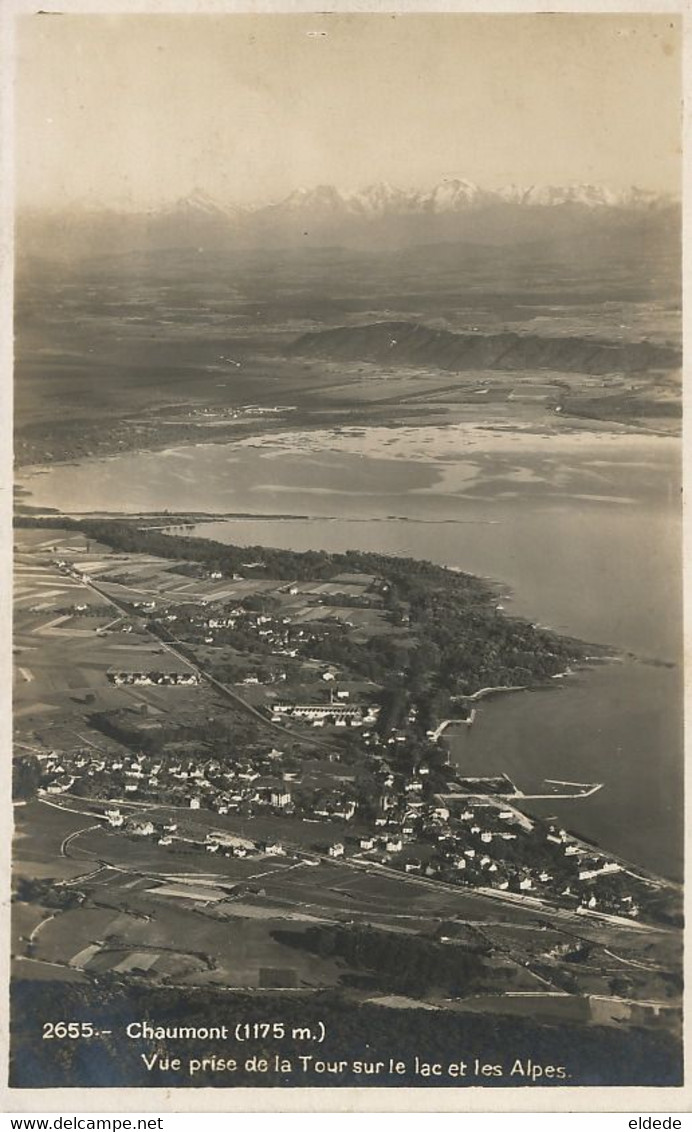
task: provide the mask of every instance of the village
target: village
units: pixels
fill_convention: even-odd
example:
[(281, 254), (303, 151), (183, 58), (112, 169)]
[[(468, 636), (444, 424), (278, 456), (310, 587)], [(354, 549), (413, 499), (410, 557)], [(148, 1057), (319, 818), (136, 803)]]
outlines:
[[(43, 620), (40, 630), (63, 649), (69, 634), (89, 656), (89, 691), (68, 701), (79, 708), (81, 743), (64, 745), (64, 722), (37, 742), (37, 728), (18, 738), (18, 757), (35, 761), (33, 788), (47, 797), (108, 802), (101, 819), (124, 836), (148, 840), (174, 854), (200, 852), (228, 857), (304, 854), (392, 869), (443, 883), (549, 902), (572, 909), (636, 920), (658, 905), (660, 885), (552, 823), (519, 810), (521, 791), (508, 778), (468, 779), (451, 764), (441, 728), (423, 725), (418, 704), (407, 702), (405, 711), (393, 710), (391, 692), (375, 680), (382, 655), (368, 648), (376, 628), (388, 648), (403, 649), (411, 640), (410, 605), (388, 601), (393, 585), (387, 577), (343, 572), (326, 581), (267, 579), (261, 559), (249, 558), (230, 578), (192, 562), (169, 562), (140, 554), (118, 555), (96, 546), (43, 532), (44, 577), (32, 565), (25, 576), (35, 584), (40, 577), (50, 601), (30, 604), (19, 615)], [(156, 820), (149, 810), (175, 809), (176, 819)], [(460, 726), (468, 726), (469, 712), (456, 705)], [(259, 818), (266, 825), (261, 837), (252, 831)], [(208, 814), (208, 829), (190, 818)], [(275, 836), (266, 836), (267, 818), (276, 827)], [(95, 652), (100, 656), (100, 674), (93, 668)]]
[[(537, 898), (571, 908), (636, 919), (643, 914), (659, 886), (551, 824), (531, 818), (495, 795), (468, 794), (463, 804), (458, 802), (459, 792), (476, 786), (450, 777), (456, 798), (446, 803), (444, 794), (431, 794), (429, 767), (421, 763), (411, 775), (395, 774), (384, 750), (372, 749), (379, 791), (374, 808), (351, 784), (307, 790), (297, 770), (286, 769), (283, 753), (275, 747), (251, 759), (230, 766), (217, 759), (165, 761), (156, 756), (133, 754), (109, 763), (89, 749), (41, 756), (40, 790), (49, 796), (108, 802), (101, 814), (106, 825), (128, 837), (148, 839), (176, 854), (202, 851), (231, 858), (285, 855), (371, 863), (444, 882)], [(253, 835), (254, 818), (275, 818), (276, 838)], [(151, 811), (176, 809), (176, 818), (156, 820)], [(198, 813), (208, 814), (208, 828), (200, 823)], [(224, 829), (219, 819), (231, 818), (231, 829)]]
[[(413, 948), (395, 983), (447, 1003), (432, 971), (444, 972), (461, 1010), (481, 992), (508, 1009), (508, 993), (541, 994), (542, 1010), (586, 1009), (602, 1017), (605, 995), (618, 994), (607, 1016), (658, 1027), (675, 1018), (678, 896), (667, 882), (627, 864), (550, 819), (539, 817), (507, 774), (468, 777), (450, 755), (449, 732), (474, 726), (478, 686), (519, 680), (515, 669), (481, 668), (463, 681), (452, 672), (444, 695), (431, 687), (437, 646), (422, 628), (413, 570), (422, 569), (425, 593), (445, 595), (446, 575), (391, 560), (307, 561), (266, 550), (222, 550), (212, 562), (193, 558), (114, 546), (118, 533), (54, 527), (16, 530), (14, 799), (17, 824), (14, 971), (29, 978), (60, 977), (71, 982), (103, 977), (249, 987), (357, 987), (363, 977), (353, 957), (345, 965), (314, 956), (321, 936), (337, 927), (350, 956), (350, 932), (365, 932), (380, 973), (367, 976), (377, 988), (393, 986), (388, 951), (398, 940)], [(485, 595), (453, 576), (470, 622), (486, 616), (494, 630), (506, 624)], [(561, 669), (576, 646), (534, 634), (535, 655), (543, 666)], [(663, 967), (650, 964), (656, 946), (668, 957)], [(416, 975), (420, 947), (431, 974)], [(128, 527), (127, 538), (163, 539)], [(439, 620), (446, 626), (454, 615), (446, 604)], [(655, 1003), (640, 1009), (633, 1000), (642, 995)], [(453, 949), (441, 968), (438, 948)], [(522, 645), (533, 630), (517, 626)], [(477, 972), (463, 983), (465, 963)]]

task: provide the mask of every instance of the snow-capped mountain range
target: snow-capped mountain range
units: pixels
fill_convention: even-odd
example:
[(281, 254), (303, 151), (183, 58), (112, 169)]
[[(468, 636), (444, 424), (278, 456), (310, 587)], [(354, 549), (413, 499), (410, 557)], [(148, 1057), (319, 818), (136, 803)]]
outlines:
[(377, 182), (355, 191), (342, 191), (331, 185), (321, 185), (311, 188), (299, 188), (277, 203), (256, 207), (226, 206), (217, 202), (202, 190), (196, 189), (188, 196), (168, 206), (167, 211), (238, 218), (251, 215), (300, 214), (312, 215), (327, 214), (364, 218), (391, 215), (433, 215), (501, 205), (533, 207), (556, 207), (572, 205), (593, 209), (609, 208), (648, 209), (671, 203), (671, 198), (648, 190), (635, 187), (617, 191), (603, 186), (581, 183), (558, 186), (509, 186), (494, 190), (485, 189), (470, 181), (455, 178), (444, 180), (427, 191), (401, 189), (385, 181)]
[(577, 249), (585, 238), (607, 241), (614, 237), (637, 242), (646, 230), (649, 238), (676, 231), (680, 206), (673, 198), (635, 187), (622, 191), (589, 184), (558, 186), (515, 186), (490, 190), (462, 178), (447, 178), (428, 190), (406, 190), (381, 181), (353, 191), (342, 191), (331, 185), (296, 189), (278, 203), (249, 206), (220, 203), (200, 188), (165, 206), (138, 212), (82, 206), (61, 212), (20, 212), (18, 219), (18, 247), (27, 254), (68, 256), (121, 251), (187, 247), (204, 250), (232, 248), (361, 247), (367, 249), (409, 247), (414, 245), (462, 242), (500, 246), (548, 240), (571, 243)]

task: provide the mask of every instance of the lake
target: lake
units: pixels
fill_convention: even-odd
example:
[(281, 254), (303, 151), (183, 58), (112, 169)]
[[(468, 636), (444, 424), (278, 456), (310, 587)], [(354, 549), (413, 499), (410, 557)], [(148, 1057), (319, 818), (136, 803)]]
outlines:
[(505, 609), (554, 628), (634, 655), (638, 658), (581, 672), (542, 691), (510, 694), (481, 703), (473, 728), (458, 728), (451, 739), (455, 761), (470, 774), (505, 771), (527, 792), (545, 778), (605, 783), (602, 791), (582, 801), (539, 804), (571, 828), (654, 870), (679, 879), (682, 871), (682, 770), (680, 446), (676, 440), (615, 430), (598, 435), (579, 429), (557, 434), (449, 426), (438, 429), (357, 429), (283, 434), (225, 445), (203, 445), (155, 453), (136, 453), (74, 465), (24, 470), (17, 481), (33, 493), (30, 502), (70, 511), (253, 512), (258, 518), (233, 518), (200, 524), (195, 533), (229, 543), (329, 550), (361, 549), (428, 559), (497, 580), (503, 589)]

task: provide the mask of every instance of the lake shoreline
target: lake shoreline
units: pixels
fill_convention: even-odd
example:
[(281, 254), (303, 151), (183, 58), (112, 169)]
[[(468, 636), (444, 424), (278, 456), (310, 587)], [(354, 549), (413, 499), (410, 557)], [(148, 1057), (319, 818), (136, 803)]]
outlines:
[[(596, 435), (538, 441), (551, 450), (542, 466), (533, 448), (535, 438), (515, 432), (487, 442), (488, 433), (437, 429), (426, 433), (407, 427), (400, 431), (372, 429), (365, 438), (328, 432), (303, 434), (304, 449), (291, 451), (295, 433), (269, 434), (261, 442), (198, 446), (181, 459), (104, 461), (96, 472), (94, 464), (64, 469), (63, 498), (49, 498), (56, 485), (49, 466), (27, 486), (33, 491), (20, 502), (61, 503), (66, 514), (78, 499), (86, 508), (74, 518), (89, 518), (87, 511), (118, 519), (186, 526), (190, 535), (232, 544), (342, 553), (353, 549), (434, 562), (480, 579), (492, 587), (509, 615), (545, 625), (588, 646), (589, 664), (571, 680), (551, 680), (520, 695), (503, 693), (480, 700), (474, 726), (455, 729), (471, 741), (470, 753), (482, 770), (520, 768), (521, 775), (606, 782), (602, 795), (582, 804), (578, 815), (561, 810), (561, 819), (590, 838), (667, 877), (679, 873), (681, 753), (680, 616), (669, 594), (680, 565), (679, 444), (656, 437)], [(435, 462), (435, 472), (458, 463), (439, 465), (439, 443), (449, 444), (470, 435), (487, 454), (488, 495), (476, 489), (475, 498), (454, 494), (454, 482), (444, 476), (434, 497), (411, 490), (410, 456)], [(638, 497), (636, 505), (600, 502), (603, 495)], [(386, 438), (395, 444), (380, 450), (372, 464), (363, 447), (374, 448)], [(389, 468), (396, 495), (372, 495), (372, 490), (393, 490), (381, 478)], [(549, 480), (550, 495), (541, 494), (536, 474)], [(495, 467), (491, 453), (512, 446)], [(479, 450), (463, 448), (457, 453), (474, 460)], [(521, 475), (513, 477), (510, 460), (520, 460)], [(124, 500), (133, 508), (129, 514), (118, 509)], [(534, 695), (560, 689), (559, 697)]]

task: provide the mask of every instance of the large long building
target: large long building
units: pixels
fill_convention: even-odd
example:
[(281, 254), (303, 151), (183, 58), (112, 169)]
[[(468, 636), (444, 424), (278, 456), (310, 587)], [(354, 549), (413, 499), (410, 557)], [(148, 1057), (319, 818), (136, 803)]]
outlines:
[(273, 718), (278, 719), (287, 716), (293, 718), (302, 719), (317, 725), (328, 722), (337, 725), (344, 725), (359, 726), (366, 723), (375, 721), (379, 710), (376, 706), (370, 706), (366, 708), (356, 705), (332, 704), (295, 704), (288, 702), (278, 702), (272, 706)]

